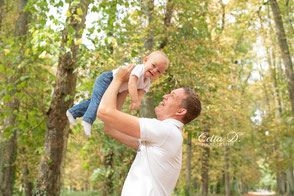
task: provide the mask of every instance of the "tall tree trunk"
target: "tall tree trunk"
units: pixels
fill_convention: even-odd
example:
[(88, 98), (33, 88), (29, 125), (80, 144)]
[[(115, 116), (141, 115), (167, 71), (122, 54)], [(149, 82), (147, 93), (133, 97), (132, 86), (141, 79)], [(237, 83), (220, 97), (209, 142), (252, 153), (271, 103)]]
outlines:
[[(112, 171), (105, 179), (104, 183), (103, 196), (113, 195), (115, 190), (114, 191), (113, 184), (113, 180), (112, 178), (114, 173)], [(114, 154), (113, 152), (109, 152), (104, 158), (104, 166), (106, 170), (110, 168), (113, 168), (114, 158)]]
[[(165, 32), (168, 32), (170, 28), (171, 26), (171, 20), (173, 12), (174, 6), (173, 0), (168, 0), (166, 6), (166, 10), (165, 14), (164, 21)], [(162, 41), (159, 47), (160, 50), (161, 48), (161, 50), (167, 45), (168, 41), (169, 33), (167, 33), (163, 40)]]
[[(14, 182), (15, 174), (15, 162), (17, 154), (17, 128), (16, 123), (17, 112), (15, 112), (19, 110), (19, 100), (15, 95), (17, 92), (17, 90), (13, 90), (9, 92), (11, 99), (7, 104), (9, 108), (10, 115), (4, 120), (4, 128), (9, 128), (11, 131), (11, 135), (7, 138), (2, 135), (0, 139), (0, 153), (1, 157), (0, 162), (0, 196), (8, 196), (12, 195), (13, 191)], [(23, 48), (25, 44), (30, 14), (28, 11), (24, 12), (24, 8), (25, 8), (27, 4), (27, 0), (18, 0), (17, 7), (18, 16), (15, 25), (15, 39), (16, 45), (20, 44), (19, 55), (23, 54)], [(9, 81), (9, 83), (14, 85), (14, 89), (18, 89), (15, 87), (19, 84), (17, 82), (21, 76), (22, 72), (22, 68), (17, 68), (17, 65), (19, 65), (23, 59), (22, 56), (14, 65), (15, 72)], [(4, 2), (1, 0), (2, 8)], [(2, 9), (1, 14), (2, 16)]]
[(276, 32), (278, 39), (279, 46), (281, 51), (283, 62), (285, 66), (288, 83), (288, 89), (290, 94), (290, 98), (292, 111), (293, 117), (294, 115), (294, 77), (291, 57), (289, 49), (287, 42), (287, 38), (285, 32), (281, 15), (280, 10), (278, 4), (276, 0), (270, 0), (270, 5), (272, 9), (273, 14), (276, 28)]
[(267, 56), (271, 75), (273, 80), (272, 85), (273, 86), (275, 102), (278, 109), (277, 111), (277, 115), (280, 119), (281, 118), (282, 110), (281, 100), (280, 93), (278, 86), (277, 74), (275, 62), (275, 56), (273, 51), (272, 56), (273, 61), (272, 59), (271, 61), (271, 57), (269, 53), (269, 51), (267, 48)]
[(154, 33), (153, 26), (154, 12), (154, 0), (145, 0), (144, 2), (143, 11), (146, 16), (147, 16), (148, 20), (147, 32), (147, 36), (145, 37), (144, 46), (145, 50), (148, 51), (152, 51), (154, 46)]
[[(201, 169), (201, 173), (202, 191), (202, 196), (207, 196), (208, 194), (209, 183), (209, 178), (208, 174), (209, 170), (209, 162), (210, 150), (209, 141), (207, 140), (205, 140), (204, 144), (203, 142), (202, 151), (201, 162), (202, 164)], [(206, 137), (207, 139), (209, 136), (210, 130), (208, 127), (205, 131)]]
[(4, 13), (4, 7), (3, 9), (4, 5), (4, 0), (0, 0), (0, 31), (2, 27), (2, 20), (4, 16), (3, 11)]
[(286, 186), (285, 188), (286, 183), (285, 174), (284, 172), (278, 171), (277, 174), (277, 185), (278, 193), (282, 195), (284, 195), (286, 191)]
[(241, 194), (247, 194), (248, 192), (248, 187), (247, 183), (244, 182), (242, 176), (241, 178)]
[(187, 143), (187, 149), (186, 166), (186, 192), (188, 196), (190, 195), (191, 181), (191, 164), (192, 148), (192, 138), (191, 134), (188, 134)]
[(229, 150), (227, 146), (224, 146), (225, 162), (225, 173), (224, 171), (225, 179), (225, 196), (230, 196), (230, 170), (229, 172), (230, 168), (230, 163)]
[(291, 159), (289, 159), (288, 162), (289, 166), (287, 170), (286, 171), (288, 190), (288, 195), (294, 195), (294, 181), (293, 170), (293, 166), (291, 162)]
[[(72, 106), (75, 92), (77, 76), (74, 72), (76, 68), (76, 63), (78, 60), (77, 56), (79, 52), (78, 47), (74, 42), (74, 39), (68, 42), (70, 38), (68, 30), (69, 28), (73, 28), (75, 32), (74, 38), (78, 40), (81, 36), (80, 31), (85, 27), (85, 20), (90, 0), (83, 0), (77, 5), (69, 5), (69, 12), (72, 14), (66, 20), (66, 25), (63, 31), (61, 46), (62, 51), (59, 57), (56, 82), (48, 115), (44, 145), (45, 155), (41, 158), (38, 176), (36, 194), (59, 195), (61, 186), (61, 167), (65, 157), (64, 149), (68, 138), (69, 126), (68, 121), (65, 114), (68, 108)], [(82, 14), (78, 16), (78, 9), (82, 10)], [(71, 51), (66, 52), (68, 48)]]
[[(148, 20), (148, 30), (147, 35), (144, 42), (145, 51), (151, 51), (153, 50), (154, 42), (154, 36), (152, 24), (153, 20), (154, 5), (154, 1), (152, 0), (145, 0), (142, 9), (145, 15), (147, 16)], [(142, 100), (140, 110), (140, 116), (142, 117), (153, 118), (155, 117), (154, 108), (154, 98), (153, 93), (154, 92), (150, 91), (149, 92), (145, 94)]]
[(149, 92), (145, 94), (142, 100), (140, 110), (140, 116), (143, 117), (149, 118), (153, 118), (155, 117), (154, 106), (154, 101), (153, 92)]
[[(154, 0), (145, 0), (144, 2), (143, 11), (146, 16), (147, 16), (148, 20), (148, 32), (144, 42), (145, 51), (152, 51), (154, 46), (154, 34), (152, 25), (153, 21), (154, 4)], [(154, 108), (154, 96), (152, 91), (151, 91), (147, 93), (143, 97), (140, 110), (140, 116), (143, 117), (153, 118), (155, 117)], [(168, 29), (171, 25), (171, 21), (174, 5), (173, 1), (172, 0), (168, 0), (167, 3), (166, 7), (166, 11), (164, 19), (164, 26)], [(168, 41), (168, 34), (167, 34), (160, 44), (159, 49), (162, 49), (161, 50), (167, 45)]]
[[(15, 175), (15, 162), (16, 158), (17, 138), (17, 132), (15, 131), (14, 130), (9, 139), (3, 138), (1, 140), (1, 156), (0, 165), (1, 169), (0, 174), (0, 184), (1, 188), (0, 192), (0, 196), (11, 196), (13, 192), (14, 181)], [(12, 127), (15, 120), (10, 117), (8, 123), (13, 123), (9, 125), (12, 125)]]
[[(277, 113), (278, 118), (281, 118), (283, 110), (282, 107), (280, 94), (278, 86), (277, 71), (275, 60), (275, 55), (273, 51), (272, 54), (272, 59), (270, 55), (269, 56), (269, 51), (268, 49), (266, 50), (270, 71), (272, 76), (273, 82), (273, 88), (274, 92), (275, 102), (278, 108)], [(292, 152), (289, 152), (288, 164), (288, 168), (286, 171), (286, 176), (287, 181), (288, 193), (290, 195), (294, 195), (294, 184), (293, 169), (291, 161), (292, 159)]]
[(22, 171), (23, 181), (25, 193), (25, 196), (32, 196), (33, 184), (30, 179), (29, 176), (29, 170), (27, 165), (26, 164), (22, 166)]
[(226, 16), (226, 5), (222, 2), (224, 1), (220, 0), (220, 4), (222, 9), (222, 18), (221, 22), (222, 20), (221, 25), (221, 31), (222, 33), (225, 28), (226, 26), (225, 20)]

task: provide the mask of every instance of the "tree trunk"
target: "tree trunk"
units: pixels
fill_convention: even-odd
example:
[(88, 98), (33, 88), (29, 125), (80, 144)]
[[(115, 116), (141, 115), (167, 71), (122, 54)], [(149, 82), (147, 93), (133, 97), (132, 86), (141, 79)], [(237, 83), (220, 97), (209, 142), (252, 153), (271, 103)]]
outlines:
[[(104, 183), (103, 196), (113, 195), (115, 190), (114, 191), (113, 185), (113, 181), (112, 177), (114, 173), (112, 172), (111, 171), (107, 177), (105, 177)], [(110, 168), (113, 168), (114, 160), (114, 154), (113, 152), (109, 152), (104, 158), (104, 166), (106, 170)]]
[(221, 192), (221, 179), (218, 179), (216, 186), (216, 194), (220, 194)]
[(224, 171), (225, 179), (225, 196), (230, 196), (230, 170), (229, 172), (230, 168), (230, 163), (229, 150), (227, 146), (225, 146), (224, 149), (225, 153), (224, 151), (225, 157), (225, 173)]
[(4, 8), (4, 0), (0, 0), (0, 31), (2, 27), (2, 20), (4, 16), (3, 14), (4, 10), (3, 6)]
[(287, 38), (285, 32), (281, 15), (280, 10), (278, 4), (276, 0), (270, 0), (270, 5), (272, 9), (273, 14), (276, 28), (276, 32), (278, 39), (279, 46), (281, 51), (283, 62), (285, 66), (287, 79), (288, 81), (288, 89), (290, 94), (290, 98), (292, 111), (293, 117), (294, 115), (294, 77), (291, 57), (289, 49), (287, 42)]
[(225, 28), (226, 26), (225, 20), (226, 16), (226, 5), (222, 2), (224, 1), (220, 0), (220, 4), (222, 9), (222, 18), (221, 22), (222, 20), (221, 25), (221, 31), (222, 33)]
[[(144, 6), (142, 7), (143, 13), (147, 16), (148, 20), (148, 30), (146, 38), (145, 36), (144, 44), (145, 50), (146, 52), (151, 51), (153, 50), (154, 44), (154, 35), (152, 23), (153, 23), (154, 5), (154, 0), (145, 0)], [(155, 118), (156, 116), (154, 112), (154, 99), (153, 92), (151, 91), (147, 93), (146, 93), (143, 98), (141, 103), (140, 112), (140, 116), (142, 117), (151, 118)], [(174, 4), (173, 4), (172, 0), (168, 0), (167, 5), (167, 7), (164, 20), (164, 24), (167, 28), (171, 26), (171, 20), (173, 9)], [(166, 36), (161, 43), (159, 49), (163, 49), (166, 45), (168, 40), (168, 35), (166, 35)]]
[[(0, 192), (0, 196), (12, 196), (14, 183), (15, 173), (15, 162), (16, 158), (17, 138), (17, 132), (13, 131), (10, 138), (6, 140), (6, 139), (2, 138), (1, 145), (1, 157), (0, 164), (1, 168), (0, 175), (0, 184), (1, 188)], [(10, 118), (10, 122), (14, 123), (15, 119)], [(9, 124), (12, 125), (14, 124)]]
[(187, 150), (186, 167), (186, 192), (187, 194), (185, 195), (190, 195), (191, 181), (191, 163), (192, 147), (192, 138), (191, 134), (188, 134), (187, 143)]
[(145, 94), (142, 100), (140, 110), (140, 116), (142, 117), (149, 118), (153, 118), (155, 117), (154, 106), (154, 101), (153, 92), (149, 92)]
[(286, 191), (285, 186), (285, 176), (284, 172), (278, 171), (277, 174), (277, 185), (278, 193), (282, 195), (285, 194)]
[(273, 51), (272, 56), (273, 61), (272, 59), (271, 61), (271, 57), (268, 49), (266, 49), (269, 66), (271, 75), (273, 80), (272, 85), (273, 86), (275, 102), (278, 109), (277, 111), (277, 115), (280, 119), (281, 118), (282, 110), (281, 100), (280, 93), (278, 86), (277, 74), (275, 62), (275, 56)]
[[(11, 99), (8, 103), (6, 103), (9, 107), (10, 114), (4, 121), (4, 128), (10, 129), (10, 137), (6, 137), (2, 134), (0, 142), (0, 153), (1, 157), (0, 162), (0, 196), (8, 196), (12, 195), (13, 191), (14, 182), (15, 174), (15, 162), (17, 154), (17, 124), (16, 120), (17, 114), (16, 114), (19, 109), (19, 100), (15, 95), (17, 92), (17, 90), (13, 90), (9, 92)], [(15, 39), (16, 45), (20, 44), (19, 54), (22, 54), (25, 43), (27, 32), (28, 22), (29, 24), (30, 13), (23, 11), (27, 4), (27, 0), (19, 0), (17, 5), (18, 17), (15, 24)], [(18, 89), (15, 87), (19, 84), (17, 82), (21, 76), (22, 68), (15, 68), (15, 73), (14, 74), (9, 81), (9, 83), (14, 85), (14, 89)], [(19, 61), (15, 63), (15, 67), (23, 60), (22, 56)], [(4, 2), (1, 0), (1, 8)], [(2, 16), (2, 9), (1, 14)]]
[(286, 171), (287, 179), (288, 195), (294, 195), (294, 179), (293, 172), (293, 168), (290, 158), (288, 162), (289, 163), (289, 167)]
[[(74, 40), (69, 41), (70, 38), (68, 30), (69, 28), (73, 28), (75, 32), (74, 38), (78, 40), (81, 36), (80, 31), (85, 27), (85, 20), (90, 0), (83, 0), (77, 5), (69, 5), (69, 12), (72, 14), (66, 20), (66, 25), (63, 31), (61, 46), (62, 51), (59, 57), (56, 82), (48, 115), (44, 145), (45, 155), (41, 158), (38, 176), (36, 194), (59, 195), (61, 186), (61, 167), (65, 157), (64, 150), (67, 139), (68, 139), (69, 125), (67, 118), (65, 114), (68, 108), (72, 106), (75, 92), (77, 76), (74, 72), (78, 58), (77, 57), (79, 52), (78, 47), (74, 42)], [(82, 9), (82, 14), (78, 15), (77, 9)], [(64, 52), (68, 50), (70, 52)]]
[(24, 187), (25, 192), (25, 196), (32, 196), (33, 184), (30, 180), (29, 175), (29, 170), (26, 164), (22, 166), (22, 176)]
[[(201, 164), (202, 162), (201, 173), (202, 191), (202, 196), (207, 196), (208, 194), (209, 178), (208, 174), (209, 168), (209, 163), (210, 149), (209, 142), (208, 140), (204, 140), (206, 141), (202, 143), (202, 154), (201, 158), (202, 158)], [(206, 139), (207, 137), (208, 139), (210, 130), (208, 129), (205, 130), (206, 135)]]
[(144, 46), (144, 47), (146, 51), (152, 51), (154, 46), (154, 35), (153, 26), (154, 12), (154, 0), (145, 0), (144, 2), (143, 11), (146, 16), (147, 16), (148, 20), (147, 32), (147, 36), (145, 37)]
[[(146, 16), (147, 16), (148, 20), (148, 30), (147, 35), (145, 38), (144, 44), (145, 50), (146, 52), (151, 51), (153, 50), (154, 42), (154, 36), (152, 24), (153, 20), (154, 2), (153, 0), (145, 0), (144, 6), (142, 8), (143, 11)], [(154, 98), (152, 90), (144, 95), (141, 103), (140, 112), (140, 116), (142, 117), (151, 118), (155, 118), (154, 107)]]
[(241, 176), (241, 194), (244, 195), (242, 194), (247, 194), (248, 192), (248, 186), (243, 180)]
[[(166, 11), (164, 19), (164, 22), (165, 32), (168, 32), (170, 27), (171, 27), (171, 20), (173, 12), (174, 6), (174, 4), (172, 0), (168, 0), (167, 3), (166, 7)], [(159, 47), (159, 49), (162, 49), (167, 45), (168, 41), (169, 34), (167, 33), (165, 37), (162, 41)]]

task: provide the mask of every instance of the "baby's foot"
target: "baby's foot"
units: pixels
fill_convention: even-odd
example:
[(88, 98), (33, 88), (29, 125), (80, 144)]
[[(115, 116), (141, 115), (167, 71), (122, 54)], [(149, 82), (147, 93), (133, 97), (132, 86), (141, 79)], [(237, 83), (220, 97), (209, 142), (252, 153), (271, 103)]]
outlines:
[(91, 124), (85, 121), (82, 121), (82, 124), (84, 128), (85, 133), (87, 137), (91, 137)]
[(68, 110), (66, 113), (66, 115), (71, 125), (76, 126), (75, 118), (73, 116)]

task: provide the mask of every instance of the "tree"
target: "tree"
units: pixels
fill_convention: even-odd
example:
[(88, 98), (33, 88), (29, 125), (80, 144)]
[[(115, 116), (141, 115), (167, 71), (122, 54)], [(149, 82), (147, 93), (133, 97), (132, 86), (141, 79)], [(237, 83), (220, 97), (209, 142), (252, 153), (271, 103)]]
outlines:
[(281, 51), (282, 57), (286, 71), (288, 86), (290, 97), (292, 112), (294, 116), (294, 80), (293, 67), (290, 53), (289, 48), (287, 42), (287, 37), (284, 28), (283, 22), (278, 4), (276, 0), (270, 0), (269, 2), (272, 9), (273, 14), (275, 23), (276, 25), (276, 32), (280, 49)]
[(79, 45), (77, 41), (81, 38), (84, 26), (90, 0), (85, 0), (78, 3), (76, 2), (71, 2), (67, 14), (66, 24), (63, 31), (62, 36), (60, 56), (59, 56), (56, 82), (49, 111), (47, 113), (48, 115), (44, 145), (45, 154), (41, 157), (40, 166), (38, 177), (36, 194), (59, 195), (61, 183), (61, 168), (64, 160), (66, 147), (69, 131), (69, 125), (65, 114), (67, 110), (73, 103), (73, 97), (75, 93), (77, 75), (76, 77), (75, 70), (78, 64)]
[[(8, 82), (9, 85), (12, 85), (13, 88), (8, 92), (9, 100), (7, 104), (9, 108), (10, 115), (5, 117), (4, 126), (5, 130), (10, 130), (8, 133), (8, 137), (2, 134), (0, 144), (1, 155), (0, 166), (0, 182), (1, 186), (0, 190), (0, 194), (7, 195), (7, 196), (12, 195), (15, 177), (15, 164), (17, 148), (17, 133), (18, 129), (16, 125), (18, 124), (17, 120), (17, 112), (19, 109), (19, 100), (16, 95), (19, 91), (17, 87), (20, 83), (20, 79), (23, 71), (23, 67), (19, 67), (23, 60), (24, 47), (26, 43), (26, 39), (28, 32), (28, 26), (30, 19), (30, 13), (24, 10), (27, 4), (27, 0), (20, 0), (17, 5), (17, 9), (19, 15), (15, 23), (15, 32), (14, 34), (15, 38), (14, 40), (17, 47), (19, 45), (18, 51), (19, 55), (18, 59), (15, 63), (10, 66), (15, 68), (15, 73), (10, 78)], [(1, 8), (3, 7), (3, 2), (1, 2)], [(3, 13), (1, 9), (1, 11), (1, 15)]]
[(204, 130), (205, 136), (205, 138), (208, 138), (204, 140), (202, 148), (202, 152), (201, 169), (201, 173), (202, 191), (202, 196), (206, 196), (208, 195), (209, 187), (209, 173), (208, 175), (209, 170), (209, 166), (210, 150), (209, 141), (208, 139), (210, 134), (210, 130), (211, 129), (207, 128)]
[[(146, 17), (148, 21), (147, 31), (146, 33), (146, 37), (142, 38), (144, 39), (144, 45), (145, 53), (148, 52), (152, 51), (154, 47), (154, 29), (153, 25), (154, 15), (154, 1), (152, 0), (145, 0), (143, 4), (142, 10)], [(140, 108), (140, 116), (149, 118), (153, 118), (155, 117), (154, 108), (154, 99), (153, 92), (147, 92), (144, 96), (142, 100), (142, 104)]]
[(187, 147), (186, 168), (186, 194), (189, 195), (190, 195), (191, 187), (191, 167), (192, 145), (192, 134), (190, 133), (188, 133), (187, 142), (186, 149)]

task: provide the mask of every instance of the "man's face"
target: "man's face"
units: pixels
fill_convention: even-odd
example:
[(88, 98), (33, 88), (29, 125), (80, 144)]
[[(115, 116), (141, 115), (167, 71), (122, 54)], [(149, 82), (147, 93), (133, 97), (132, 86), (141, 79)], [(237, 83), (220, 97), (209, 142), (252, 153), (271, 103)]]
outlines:
[(181, 108), (180, 104), (181, 106), (182, 99), (184, 99), (186, 95), (185, 94), (184, 89), (180, 88), (180, 89), (173, 90), (170, 94), (167, 94), (163, 96), (163, 99), (161, 103), (155, 108), (155, 112), (159, 120), (167, 119), (167, 118), (176, 116), (176, 114)]
[(154, 79), (161, 75), (167, 68), (167, 59), (161, 55), (156, 55), (156, 54), (150, 57), (147, 57), (144, 59), (145, 73), (144, 77)]

